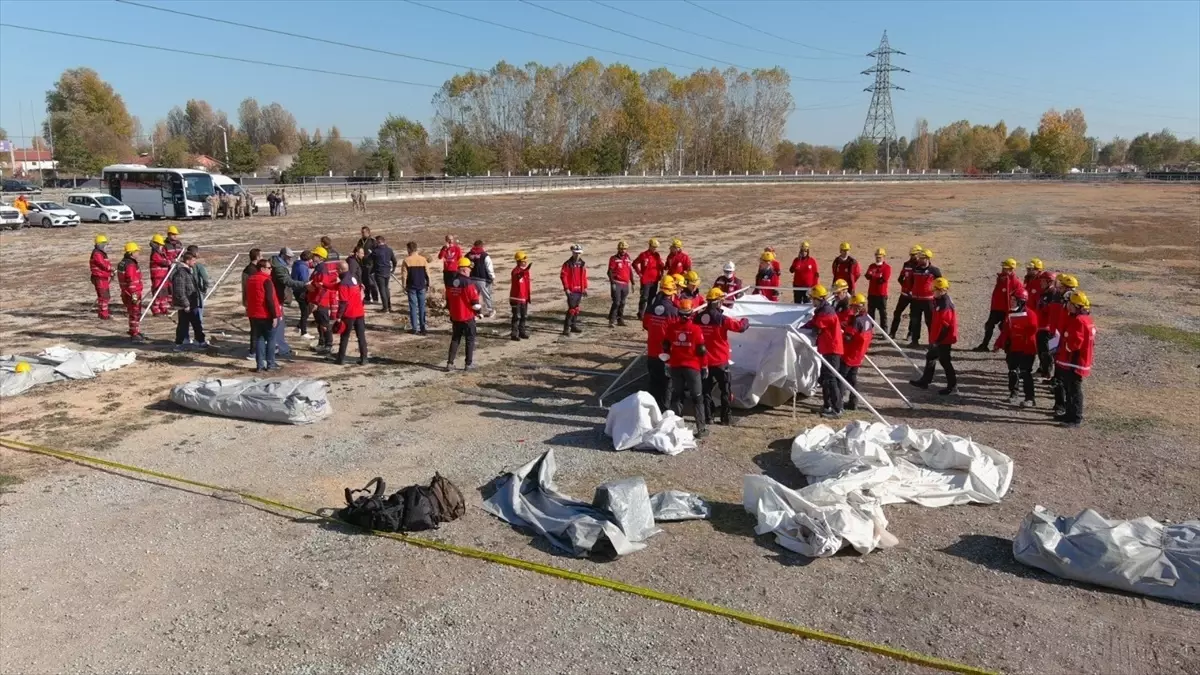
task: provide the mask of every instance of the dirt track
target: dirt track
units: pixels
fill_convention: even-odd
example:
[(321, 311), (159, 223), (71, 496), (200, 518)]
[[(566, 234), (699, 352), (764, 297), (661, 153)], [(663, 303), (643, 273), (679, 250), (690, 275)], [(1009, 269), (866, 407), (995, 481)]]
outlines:
[[(303, 355), (286, 372), (330, 380), (335, 416), (319, 426), (287, 428), (192, 415), (164, 403), (169, 386), (201, 376), (243, 376), (246, 330), (237, 308), (236, 275), (206, 309), (206, 327), (225, 334), (209, 354), (171, 354), (172, 324), (147, 320), (151, 344), (133, 366), (87, 382), (48, 386), (2, 403), (0, 434), (177, 473), (313, 507), (338, 505), (342, 488), (382, 474), (397, 486), (445, 473), (478, 503), (474, 488), (552, 447), (559, 457), (561, 488), (584, 499), (600, 481), (642, 474), (651, 487), (695, 490), (715, 502), (712, 521), (670, 525), (645, 550), (609, 564), (562, 558), (475, 508), (436, 537), (633, 582), (827, 630), (1006, 672), (1200, 673), (1196, 609), (1063, 582), (1012, 561), (1010, 537), (1035, 503), (1068, 515), (1091, 506), (1111, 517), (1195, 518), (1200, 511), (1199, 384), (1195, 333), (1200, 330), (1200, 191), (1190, 186), (1047, 185), (800, 186), (643, 191), (370, 204), (366, 223), (398, 249), (410, 238), (435, 251), (445, 231), (486, 240), (498, 263), (500, 316), (482, 332), (479, 373), (447, 375), (433, 369), (445, 360), (446, 322), (436, 316), (427, 339), (405, 335), (402, 314), (368, 317), (373, 365), (340, 369)], [(906, 672), (913, 667), (614, 594), (277, 517), (240, 505), (0, 450), (0, 473), (25, 479), (1, 497), (0, 672), (114, 671), (434, 672)], [(803, 483), (787, 457), (793, 435), (818, 421), (810, 404), (792, 421), (789, 411), (755, 410), (679, 457), (608, 452), (594, 398), (611, 379), (565, 369), (619, 370), (643, 342), (640, 329), (608, 330), (602, 267), (618, 237), (637, 250), (651, 237), (681, 236), (707, 281), (731, 258), (748, 278), (761, 247), (774, 244), (786, 263), (801, 240), (810, 240), (825, 275), (838, 241), (851, 240), (864, 267), (874, 246), (887, 246), (896, 265), (915, 240), (934, 249), (959, 309), (963, 350), (978, 342), (995, 267), (1002, 258), (1040, 256), (1054, 268), (1076, 272), (1093, 301), (1100, 336), (1085, 428), (1071, 432), (1051, 425), (1044, 390), (1035, 413), (1006, 405), (1002, 357), (956, 352), (962, 395), (952, 402), (918, 391), (908, 412), (882, 382), (864, 375), (865, 391), (887, 417), (975, 438), (1014, 457), (1017, 477), (1003, 504), (977, 508), (887, 507), (896, 550), (810, 561), (753, 536), (753, 519), (740, 508), (741, 474), (762, 471), (792, 486)], [(123, 348), (124, 320), (95, 320), (85, 263), (96, 224), (67, 231), (28, 230), (0, 237), (5, 253), (38, 264), (0, 266), (2, 352), (25, 352), (60, 343), (106, 349)], [(325, 233), (347, 254), (361, 224), (341, 206), (297, 209), (288, 218), (182, 224), (185, 243), (200, 243), (214, 277), (243, 246), (213, 249), (205, 245), (251, 241), (265, 250), (309, 247)], [(585, 245), (596, 291), (585, 303), (586, 335), (562, 341), (557, 269), (574, 240)], [(507, 262), (518, 247), (528, 251), (536, 269), (533, 341), (507, 341)], [(106, 231), (112, 242), (145, 241), (164, 225), (140, 222)], [(873, 350), (886, 373), (903, 382), (912, 370), (881, 343)]]

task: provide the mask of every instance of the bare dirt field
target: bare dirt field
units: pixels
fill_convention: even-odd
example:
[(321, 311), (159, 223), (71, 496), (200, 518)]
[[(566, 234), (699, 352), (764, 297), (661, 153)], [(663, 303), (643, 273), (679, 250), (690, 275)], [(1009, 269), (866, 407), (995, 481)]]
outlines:
[[(1087, 506), (1117, 518), (1195, 519), (1200, 509), (1200, 188), (1180, 185), (963, 184), (790, 186), (647, 190), (371, 204), (365, 217), (352, 217), (349, 205), (295, 209), (288, 217), (181, 224), (185, 243), (199, 243), (214, 278), (237, 251), (311, 247), (326, 234), (347, 254), (363, 223), (398, 249), (412, 238), (433, 254), (446, 232), (487, 241), (497, 263), (499, 316), (482, 324), (477, 372), (444, 374), (449, 320), (435, 312), (426, 338), (407, 335), (404, 314), (367, 316), (373, 363), (341, 368), (318, 359), (289, 331), (299, 356), (283, 373), (329, 380), (334, 416), (314, 426), (278, 426), (191, 414), (166, 402), (170, 386), (204, 376), (247, 376), (247, 327), (238, 305), (238, 262), (205, 311), (215, 345), (209, 352), (172, 353), (173, 322), (150, 318), (142, 325), (152, 339), (133, 366), (88, 381), (49, 385), (0, 403), (0, 435), (186, 476), (314, 509), (339, 506), (343, 489), (382, 474), (396, 488), (444, 473), (467, 493), (468, 513), (430, 537), (629, 582), (843, 635), (1011, 673), (1200, 673), (1200, 615), (1195, 608), (1067, 582), (1014, 562), (1010, 539), (1034, 504), (1072, 515)], [(908, 663), (752, 627), (647, 600), (291, 518), (207, 494), (0, 449), (0, 672), (563, 673), (870, 673), (925, 672)], [(900, 504), (886, 509), (898, 548), (809, 561), (753, 534), (754, 519), (741, 508), (742, 475), (764, 472), (793, 487), (804, 483), (788, 458), (792, 437), (818, 422), (818, 406), (743, 412), (692, 450), (677, 456), (611, 451), (595, 397), (645, 344), (640, 327), (608, 329), (604, 265), (620, 237), (640, 251), (647, 238), (681, 236), (707, 282), (731, 259), (749, 279), (761, 248), (773, 244), (787, 264), (802, 240), (811, 241), (824, 276), (839, 241), (851, 241), (865, 268), (875, 246), (887, 246), (896, 270), (913, 242), (930, 246), (947, 277), (960, 315), (960, 395), (949, 399), (914, 390), (911, 411), (875, 376), (862, 375), (863, 390), (887, 418), (970, 437), (1013, 456), (1017, 468), (1011, 491), (999, 506), (932, 509)], [(1052, 424), (1045, 389), (1034, 412), (1008, 406), (1002, 356), (967, 353), (980, 339), (995, 271), (1010, 256), (1078, 274), (1093, 303), (1099, 338), (1083, 429), (1066, 430)], [(608, 563), (564, 557), (481, 511), (477, 487), (553, 447), (558, 458), (560, 489), (586, 500), (601, 481), (644, 475), (652, 491), (673, 488), (699, 492), (714, 504), (712, 520), (667, 525), (645, 550)], [(96, 320), (86, 263), (97, 224), (69, 230), (28, 230), (0, 235), (0, 351), (31, 353), (55, 344), (104, 349), (127, 349), (122, 309), (108, 323)], [(582, 337), (562, 338), (558, 269), (573, 241), (584, 245), (593, 280)], [(532, 341), (508, 342), (507, 283), (511, 254), (527, 249), (535, 269)], [(164, 223), (137, 222), (106, 228), (114, 253), (126, 239), (145, 244)], [(909, 365), (878, 339), (871, 354), (900, 383), (912, 377)]]

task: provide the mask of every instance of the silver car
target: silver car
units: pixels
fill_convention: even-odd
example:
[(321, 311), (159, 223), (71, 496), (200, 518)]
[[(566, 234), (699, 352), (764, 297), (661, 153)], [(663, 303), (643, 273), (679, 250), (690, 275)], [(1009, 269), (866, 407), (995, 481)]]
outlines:
[(80, 217), (75, 211), (68, 209), (58, 203), (50, 201), (31, 201), (29, 211), (26, 217), (30, 226), (51, 227), (77, 227), (80, 222)]

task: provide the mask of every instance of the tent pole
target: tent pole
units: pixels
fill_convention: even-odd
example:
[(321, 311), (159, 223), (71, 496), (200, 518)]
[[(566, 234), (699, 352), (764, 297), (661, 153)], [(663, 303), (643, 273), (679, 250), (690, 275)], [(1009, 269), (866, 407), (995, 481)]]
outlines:
[(879, 368), (870, 358), (869, 356), (864, 355), (864, 357), (871, 366), (900, 397), (904, 402), (908, 408), (912, 409), (916, 407), (903, 394), (895, 385)]
[(833, 375), (852, 393), (870, 410), (881, 423), (886, 424), (890, 424), (871, 404), (871, 403), (852, 386), (845, 379), (817, 350), (807, 339), (800, 340), (821, 362), (827, 368), (829, 368)]
[(604, 406), (603, 399), (611, 393), (616, 386), (624, 377), (628, 372), (644, 355), (638, 354), (621, 372), (618, 376), (598, 398), (598, 405), (603, 408)]
[(150, 300), (149, 304), (147, 304), (140, 317), (139, 322), (145, 320), (146, 313), (149, 312), (154, 302), (165, 286), (169, 282), (175, 268), (179, 263), (174, 260), (169, 268), (168, 273), (155, 291)]
[(240, 256), (240, 253), (234, 255), (234, 257), (216, 282), (204, 297), (204, 302), (206, 305), (208, 300), (213, 293), (229, 272)]
[(924, 371), (913, 361), (884, 329), (878, 325), (878, 323), (868, 313), (866, 316), (874, 327), (879, 330), (892, 346), (896, 349), (898, 353), (906, 359), (918, 374), (920, 374)]

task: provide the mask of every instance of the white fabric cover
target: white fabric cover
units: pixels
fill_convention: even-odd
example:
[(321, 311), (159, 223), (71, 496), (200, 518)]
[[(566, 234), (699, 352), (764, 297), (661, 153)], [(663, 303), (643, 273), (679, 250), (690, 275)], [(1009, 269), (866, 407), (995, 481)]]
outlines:
[(744, 333), (729, 333), (732, 363), (730, 370), (733, 404), (740, 408), (752, 408), (757, 405), (779, 406), (789, 403), (794, 395), (811, 396), (817, 390), (820, 362), (800, 341), (811, 341), (806, 332), (799, 329), (813, 314), (813, 306), (768, 301), (761, 296), (743, 295), (724, 311), (728, 317), (748, 319), (751, 327)]
[[(110, 352), (95, 350), (76, 351), (60, 345), (45, 349), (36, 356), (28, 357), (8, 355), (0, 356), (0, 397), (15, 396), (37, 385), (70, 379), (90, 379), (101, 373), (117, 369), (133, 363), (136, 358), (136, 351)], [(16, 364), (23, 361), (30, 364), (30, 373), (15, 373)]]
[(174, 403), (192, 410), (223, 416), (268, 422), (307, 424), (326, 418), (333, 413), (327, 398), (328, 385), (325, 381), (296, 378), (279, 378), (275, 379), (210, 379), (193, 381), (176, 386), (171, 391), (170, 398)]
[(1038, 568), (1060, 577), (1140, 594), (1200, 605), (1200, 520), (1166, 525), (1148, 517), (1126, 520), (1109, 520), (1090, 508), (1073, 517), (1060, 517), (1038, 504), (1024, 520), (1013, 542), (1013, 556), (1021, 563)]
[(606, 420), (605, 434), (612, 437), (615, 450), (642, 449), (653, 450), (670, 455), (676, 455), (687, 449), (694, 449), (696, 444), (693, 432), (684, 426), (683, 420), (670, 411), (662, 414), (653, 396), (644, 391), (637, 391), (609, 408)]

